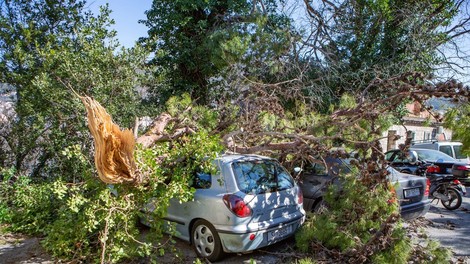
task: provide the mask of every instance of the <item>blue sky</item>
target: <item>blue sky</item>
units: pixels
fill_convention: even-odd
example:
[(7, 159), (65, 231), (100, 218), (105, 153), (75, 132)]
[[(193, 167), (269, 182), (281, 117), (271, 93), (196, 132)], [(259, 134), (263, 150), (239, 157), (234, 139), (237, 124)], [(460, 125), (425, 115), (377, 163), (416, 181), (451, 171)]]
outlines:
[(147, 36), (147, 27), (138, 23), (138, 20), (146, 19), (144, 12), (150, 8), (153, 0), (90, 0), (88, 4), (91, 11), (96, 14), (99, 12), (99, 6), (109, 3), (109, 7), (112, 12), (111, 16), (115, 21), (114, 29), (117, 31), (117, 36), (120, 43), (124, 46), (129, 48), (132, 47), (139, 37), (143, 37)]

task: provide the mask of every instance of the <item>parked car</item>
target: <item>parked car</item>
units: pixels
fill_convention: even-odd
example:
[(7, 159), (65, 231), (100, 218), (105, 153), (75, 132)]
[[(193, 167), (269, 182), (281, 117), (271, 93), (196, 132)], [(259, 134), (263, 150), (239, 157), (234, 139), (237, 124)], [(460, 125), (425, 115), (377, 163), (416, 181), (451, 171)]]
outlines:
[[(335, 184), (341, 186), (337, 176), (343, 173), (350, 173), (351, 170), (348, 159), (326, 158), (324, 162), (319, 160), (312, 163), (306, 171), (302, 172), (302, 181), (300, 184), (304, 197), (304, 207), (305, 211), (317, 212), (323, 205), (323, 198), (327, 189), (330, 184)], [(430, 207), (430, 200), (428, 199), (429, 191), (429, 186), (425, 178), (408, 174), (401, 173), (391, 167), (388, 167), (389, 175), (389, 179), (392, 183), (399, 182), (395, 190), (400, 204), (400, 212), (403, 219), (410, 220), (422, 216), (428, 212)]]
[(437, 171), (434, 173), (445, 174), (452, 174), (464, 184), (470, 184), (469, 174), (470, 170), (470, 164), (462, 163), (440, 151), (429, 149), (410, 148), (408, 152), (404, 153), (398, 149), (389, 151), (385, 153), (386, 160), (389, 161), (391, 166), (401, 172), (415, 174), (421, 163), (429, 163), (437, 166)]
[[(216, 261), (222, 258), (225, 252), (248, 252), (278, 242), (292, 235), (305, 222), (305, 212), (303, 208), (303, 197), (300, 189), (289, 173), (276, 160), (266, 157), (255, 155), (224, 155), (215, 159), (214, 163), (218, 169), (217, 174), (197, 173), (194, 177), (194, 186), (196, 190), (192, 201), (181, 203), (178, 198), (173, 198), (170, 203), (165, 220), (175, 224), (177, 237), (190, 242), (198, 256), (212, 261)], [(144, 210), (151, 211), (155, 208), (151, 202)]]
[(463, 144), (460, 142), (452, 141), (448, 141), (426, 140), (424, 141), (420, 141), (412, 142), (412, 146), (413, 148), (422, 149), (432, 149), (440, 151), (463, 163), (470, 163), (470, 158), (465, 155), (463, 155), (461, 151), (462, 149)]

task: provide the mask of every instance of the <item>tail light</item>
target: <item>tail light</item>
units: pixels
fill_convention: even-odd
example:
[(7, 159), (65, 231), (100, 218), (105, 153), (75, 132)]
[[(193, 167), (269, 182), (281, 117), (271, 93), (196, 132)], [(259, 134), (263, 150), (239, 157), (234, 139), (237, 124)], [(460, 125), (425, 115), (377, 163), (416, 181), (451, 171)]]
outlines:
[(440, 167), (436, 165), (432, 165), (428, 167), (426, 171), (428, 173), (440, 173)]
[(453, 181), (454, 184), (458, 185), (462, 184), (461, 183), (459, 180), (455, 179)]
[(470, 166), (459, 165), (454, 169), (459, 170), (464, 170), (462, 171), (470, 170)]
[(300, 188), (296, 188), (298, 189), (298, 198), (297, 200), (298, 204), (303, 204), (303, 194), (301, 189)]
[(242, 198), (236, 195), (232, 194), (227, 194), (223, 196), (223, 200), (228, 209), (234, 213), (237, 216), (242, 218), (250, 216), (252, 212), (251, 208), (246, 204)]
[(426, 179), (426, 187), (424, 192), (424, 196), (429, 196), (430, 188), (431, 183), (429, 179)]

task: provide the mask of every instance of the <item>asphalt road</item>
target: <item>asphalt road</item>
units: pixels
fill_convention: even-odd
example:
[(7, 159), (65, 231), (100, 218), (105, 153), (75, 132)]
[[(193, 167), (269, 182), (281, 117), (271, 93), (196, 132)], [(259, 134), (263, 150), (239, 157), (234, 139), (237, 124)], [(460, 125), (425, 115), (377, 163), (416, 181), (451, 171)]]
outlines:
[(449, 247), (454, 252), (454, 256), (458, 257), (463, 256), (470, 257), (470, 187), (467, 187), (467, 197), (463, 197), (463, 203), (459, 209), (452, 211), (446, 209), (439, 203), (437, 205), (435, 200), (429, 212), (424, 217), (428, 220), (425, 228), (430, 238), (438, 240), (442, 246)]

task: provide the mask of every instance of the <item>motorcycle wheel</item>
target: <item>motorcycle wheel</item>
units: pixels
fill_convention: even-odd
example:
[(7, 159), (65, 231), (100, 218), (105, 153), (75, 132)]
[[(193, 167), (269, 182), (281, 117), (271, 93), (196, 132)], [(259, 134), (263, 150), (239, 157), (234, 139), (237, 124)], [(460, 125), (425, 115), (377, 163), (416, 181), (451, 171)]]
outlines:
[(447, 194), (443, 193), (450, 199), (447, 201), (443, 201), (441, 200), (442, 205), (447, 209), (449, 210), (453, 210), (458, 209), (461, 205), (462, 201), (462, 197), (459, 191), (452, 187), (448, 187), (447, 190)]

